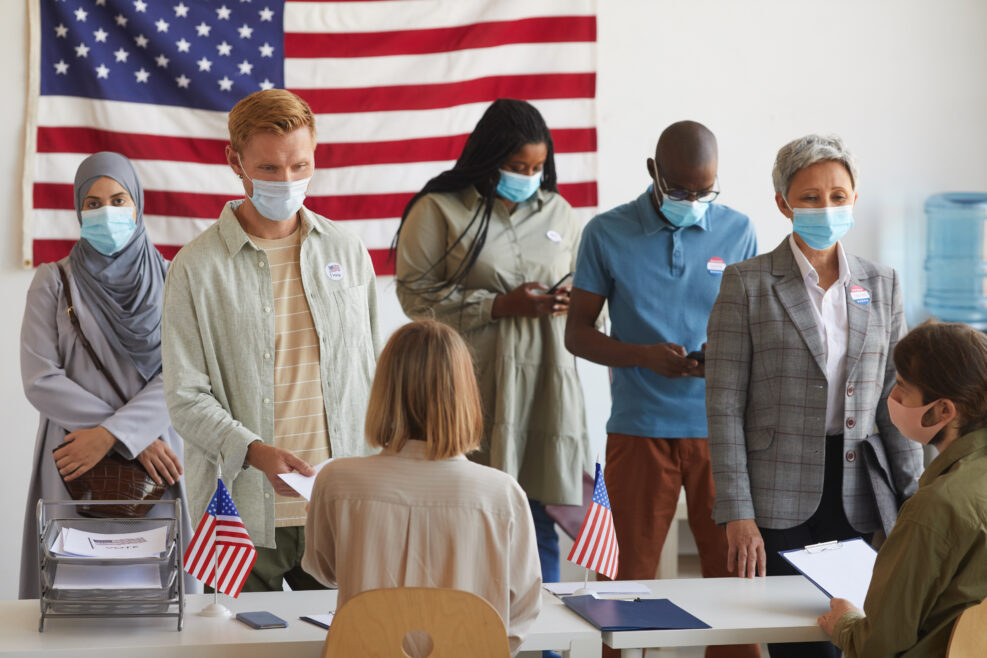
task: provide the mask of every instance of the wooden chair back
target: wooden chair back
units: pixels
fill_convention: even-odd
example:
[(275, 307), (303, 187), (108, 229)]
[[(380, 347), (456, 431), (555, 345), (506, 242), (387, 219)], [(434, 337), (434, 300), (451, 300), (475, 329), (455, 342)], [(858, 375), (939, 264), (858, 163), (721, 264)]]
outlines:
[(966, 609), (957, 620), (952, 631), (946, 654), (947, 658), (982, 658), (987, 655), (987, 599), (979, 604)]
[(472, 593), (450, 589), (428, 588), (395, 588), (366, 591), (353, 598), (338, 610), (332, 622), (324, 647), (323, 658), (361, 656), (387, 658), (449, 658), (465, 656), (480, 658), (509, 658), (510, 652), (506, 629), (498, 613), (487, 601)]

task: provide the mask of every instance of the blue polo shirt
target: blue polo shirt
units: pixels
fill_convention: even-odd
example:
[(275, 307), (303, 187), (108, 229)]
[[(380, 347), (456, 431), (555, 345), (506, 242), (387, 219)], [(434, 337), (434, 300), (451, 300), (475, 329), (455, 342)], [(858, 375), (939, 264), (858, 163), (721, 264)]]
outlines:
[[(664, 221), (653, 207), (650, 189), (634, 200), (597, 216), (586, 225), (581, 241), (573, 286), (607, 298), (612, 326), (611, 337), (629, 344), (677, 343), (688, 351), (699, 350), (705, 341), (708, 318), (717, 295), (724, 266), (756, 256), (757, 248), (755, 231), (749, 217), (722, 205), (711, 204), (702, 220), (692, 227), (676, 228)], [(670, 438), (707, 437), (704, 379), (691, 377), (668, 379), (644, 367), (612, 368), (612, 409), (606, 431), (638, 436)]]

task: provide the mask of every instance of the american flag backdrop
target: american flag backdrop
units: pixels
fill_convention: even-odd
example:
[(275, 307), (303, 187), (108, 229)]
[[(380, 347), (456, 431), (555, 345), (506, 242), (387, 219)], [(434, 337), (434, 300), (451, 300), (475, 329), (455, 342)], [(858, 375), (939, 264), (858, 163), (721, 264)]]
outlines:
[(567, 559), (576, 564), (596, 571), (611, 579), (616, 579), (619, 560), (619, 549), (614, 529), (612, 513), (601, 466), (598, 462), (596, 466), (594, 488), (592, 499), (582, 526)]
[(101, 150), (119, 151), (132, 159), (145, 187), (145, 216), (149, 234), (167, 258), (217, 218), (225, 201), (243, 196), (242, 186), (225, 163), (226, 113), (243, 96), (266, 87), (286, 87), (308, 100), (316, 116), (318, 142), (315, 172), (306, 206), (330, 219), (347, 221), (369, 247), (379, 274), (388, 274), (387, 251), (405, 203), (429, 178), (453, 165), (467, 136), (490, 101), (502, 96), (530, 100), (541, 110), (554, 136), (560, 191), (586, 221), (597, 204), (595, 105), (595, 0), (367, 0), (344, 2), (297, 0), (30, 0), (31, 66), (25, 171), (24, 252), (25, 266), (62, 258), (80, 234), (71, 194), (75, 170), (86, 155)]
[(189, 574), (218, 591), (237, 598), (256, 560), (256, 550), (242, 521), (231, 497), (221, 479), (217, 479), (217, 489), (190, 541), (184, 557), (184, 568)]

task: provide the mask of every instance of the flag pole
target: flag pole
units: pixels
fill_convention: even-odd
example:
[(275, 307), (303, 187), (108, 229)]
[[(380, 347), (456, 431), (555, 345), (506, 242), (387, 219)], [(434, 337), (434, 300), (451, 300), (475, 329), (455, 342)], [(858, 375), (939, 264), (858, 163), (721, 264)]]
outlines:
[[(588, 578), (590, 570), (586, 567), (584, 567), (584, 579), (583, 586), (575, 591), (574, 595), (580, 596), (587, 595), (595, 597), (597, 595), (588, 588)], [(596, 457), (596, 464), (599, 465), (600, 459), (599, 452)]]
[[(213, 532), (213, 590), (214, 598), (213, 603), (209, 604), (198, 613), (200, 616), (226, 619), (232, 617), (232, 612), (218, 601), (219, 584), (218, 577), (218, 548), (216, 538), (215, 526)], [(222, 471), (221, 458), (217, 456), (217, 480), (222, 481)], [(218, 490), (218, 481), (217, 483), (217, 492)]]

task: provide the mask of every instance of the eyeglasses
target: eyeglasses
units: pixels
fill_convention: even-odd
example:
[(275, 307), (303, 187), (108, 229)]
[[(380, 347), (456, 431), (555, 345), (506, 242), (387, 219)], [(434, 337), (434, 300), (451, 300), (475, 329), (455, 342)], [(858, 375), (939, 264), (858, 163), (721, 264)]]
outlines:
[[(661, 191), (663, 195), (675, 201), (696, 201), (704, 203), (710, 203), (716, 199), (721, 191), (713, 189), (695, 192), (681, 188), (668, 189), (663, 177), (659, 174), (658, 179)], [(716, 181), (718, 187), (718, 177)]]

